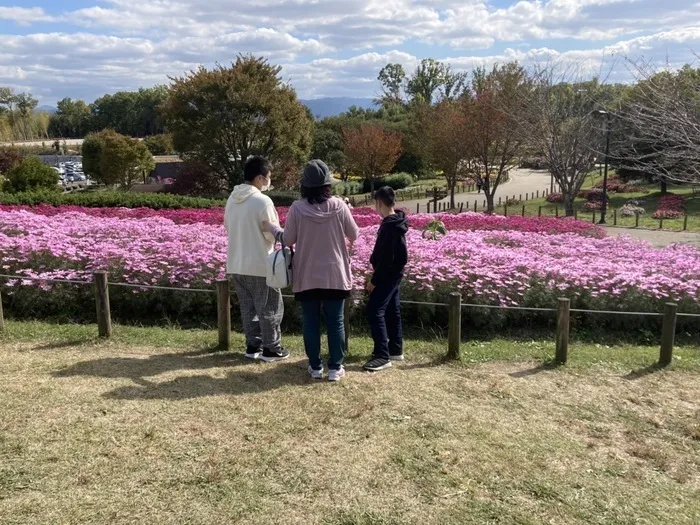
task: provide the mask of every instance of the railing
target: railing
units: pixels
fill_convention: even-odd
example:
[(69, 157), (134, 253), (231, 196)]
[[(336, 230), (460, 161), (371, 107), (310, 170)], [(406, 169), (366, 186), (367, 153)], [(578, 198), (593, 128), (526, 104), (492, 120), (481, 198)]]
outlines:
[[(666, 303), (664, 313), (570, 309), (570, 300), (566, 298), (558, 299), (557, 308), (545, 308), (489, 305), (462, 303), (461, 293), (452, 292), (447, 303), (404, 300), (402, 304), (443, 307), (447, 307), (449, 312), (448, 323), (448, 345), (447, 358), (458, 360), (461, 356), (461, 334), (462, 310), (468, 308), (492, 309), (552, 313), (556, 315), (555, 351), (554, 362), (561, 365), (568, 361), (570, 317), (572, 313), (583, 313), (609, 315), (641, 316), (663, 318), (659, 359), (659, 366), (668, 366), (672, 360), (676, 329), (677, 319), (681, 317), (690, 318), (700, 318), (700, 314), (678, 313), (677, 303)], [(0, 278), (12, 280), (46, 282), (61, 284), (94, 285), (94, 289), (99, 337), (109, 338), (113, 335), (109, 291), (109, 287), (122, 287), (149, 290), (164, 290), (195, 293), (209, 293), (217, 295), (217, 317), (219, 349), (223, 351), (230, 349), (231, 343), (231, 315), (230, 284), (227, 279), (217, 280), (214, 288), (187, 288), (112, 282), (108, 281), (107, 271), (98, 271), (93, 274), (93, 282), (75, 280), (42, 278), (0, 274)], [(347, 349), (349, 333), (348, 326), (350, 301), (345, 301), (346, 345)], [(0, 333), (5, 330), (2, 303), (2, 294), (0, 289)], [(286, 298), (293, 298), (289, 295), (282, 295)]]

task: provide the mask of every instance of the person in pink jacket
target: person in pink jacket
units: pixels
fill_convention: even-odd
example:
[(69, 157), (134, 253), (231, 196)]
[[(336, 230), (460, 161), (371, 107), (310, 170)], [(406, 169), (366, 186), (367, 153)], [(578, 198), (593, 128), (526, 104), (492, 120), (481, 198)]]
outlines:
[(353, 243), (357, 238), (359, 231), (348, 206), (342, 199), (332, 196), (331, 187), (334, 181), (326, 164), (320, 160), (311, 160), (305, 168), (301, 182), (301, 199), (294, 202), (288, 213), (284, 230), (275, 224), (264, 223), (273, 236), (283, 232), (284, 242), (287, 246), (296, 245), (293, 260), (293, 291), (302, 308), (303, 335), (305, 348), (309, 361), (309, 373), (313, 379), (323, 379), (323, 364), (321, 358), (321, 311), (325, 316), (330, 357), (328, 363), (328, 380), (339, 381), (345, 374), (343, 363), (345, 354), (344, 303), (350, 296), (352, 281), (350, 262), (346, 239)]

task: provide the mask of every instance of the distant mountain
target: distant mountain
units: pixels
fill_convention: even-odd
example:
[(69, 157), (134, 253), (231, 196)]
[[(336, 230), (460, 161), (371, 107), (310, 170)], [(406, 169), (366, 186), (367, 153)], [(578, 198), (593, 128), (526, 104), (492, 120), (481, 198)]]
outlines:
[(301, 100), (312, 112), (316, 118), (322, 118), (330, 116), (335, 116), (347, 111), (352, 105), (367, 109), (374, 107), (373, 100), (368, 98), (332, 97), (308, 100)]
[(57, 112), (57, 108), (49, 105), (44, 105), (37, 107), (35, 111), (38, 112), (43, 112), (51, 114), (53, 114)]

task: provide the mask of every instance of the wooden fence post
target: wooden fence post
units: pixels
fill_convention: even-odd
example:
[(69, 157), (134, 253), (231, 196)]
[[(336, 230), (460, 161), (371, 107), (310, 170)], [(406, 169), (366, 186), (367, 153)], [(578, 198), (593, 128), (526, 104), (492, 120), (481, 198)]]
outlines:
[(592, 221), (593, 224), (597, 223), (596, 222), (596, 212), (597, 211), (593, 210)]
[(525, 217), (526, 209), (525, 205), (523, 205), (522, 208), (522, 217)]
[(486, 209), (487, 205), (487, 201), (485, 200), (483, 200), (482, 207), (484, 209)]
[(508, 207), (507, 202), (504, 207), (504, 216), (507, 217), (508, 217)]
[(96, 305), (97, 320), (98, 326), (98, 336), (104, 338), (110, 338), (112, 334), (112, 328), (107, 271), (98, 271), (93, 274), (94, 282)]
[(501, 206), (502, 202), (502, 198), (500, 196), (499, 199), (498, 206)]
[(576, 208), (574, 211), (574, 216), (575, 220), (578, 220), (578, 211)]
[(542, 206), (539, 206), (538, 209), (538, 217), (541, 217), (542, 215)]
[(474, 204), (474, 210), (475, 214), (477, 211), (477, 207), (478, 203), (475, 199)]
[(556, 348), (555, 363), (561, 365), (566, 364), (568, 357), (569, 336), (570, 318), (570, 300), (566, 298), (558, 298), (556, 336)]
[(459, 213), (462, 213), (463, 211), (464, 206), (464, 202), (460, 203), (459, 209)]
[(522, 201), (523, 199), (522, 198), (522, 194), (519, 195), (519, 200)]
[(559, 210), (557, 205), (555, 208), (555, 215), (558, 219), (559, 215)]
[(420, 203), (417, 203), (416, 208), (416, 214), (419, 214), (420, 212)]
[(2, 301), (2, 294), (0, 290), (0, 333), (2, 333), (5, 329), (3, 312)]
[(427, 204), (427, 213), (430, 214), (430, 201), (428, 201)]
[(453, 359), (460, 359), (461, 355), (460, 347), (461, 339), (461, 294), (457, 292), (452, 292), (449, 297), (449, 310), (448, 333), (448, 358)]
[(688, 221), (688, 217), (687, 212), (684, 216), (683, 229), (683, 231), (686, 231), (687, 229)]
[(663, 230), (663, 223), (664, 219), (662, 218), (660, 219), (659, 228), (661, 230)]
[(614, 226), (617, 226), (618, 221), (617, 218), (617, 209), (614, 209), (613, 212), (613, 220)]
[(662, 331), (659, 365), (664, 367), (671, 364), (674, 344), (677, 319), (677, 304), (673, 303), (666, 303), (664, 313)]
[(539, 190), (537, 190), (536, 194), (536, 198), (539, 199)]
[(635, 212), (635, 227), (639, 228), (639, 213), (637, 212)]
[(216, 280), (217, 298), (218, 322), (218, 339), (220, 351), (226, 351), (230, 349), (231, 339), (231, 318), (230, 285), (228, 279)]

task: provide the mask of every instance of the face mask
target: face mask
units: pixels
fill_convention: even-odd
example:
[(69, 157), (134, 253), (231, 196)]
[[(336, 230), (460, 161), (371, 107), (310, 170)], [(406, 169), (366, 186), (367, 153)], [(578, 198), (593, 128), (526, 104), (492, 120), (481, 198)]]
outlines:
[(271, 178), (267, 177), (265, 178), (266, 182), (260, 190), (264, 192), (267, 191), (271, 188)]

